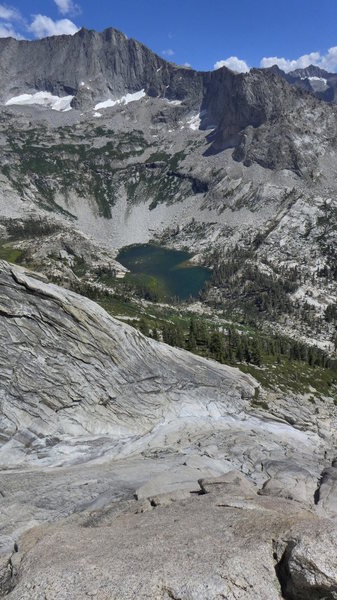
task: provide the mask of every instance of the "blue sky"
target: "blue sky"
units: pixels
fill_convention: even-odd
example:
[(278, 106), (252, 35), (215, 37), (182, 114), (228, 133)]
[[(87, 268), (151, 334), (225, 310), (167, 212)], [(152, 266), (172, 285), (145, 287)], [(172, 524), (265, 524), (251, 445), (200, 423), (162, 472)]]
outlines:
[(253, 66), (268, 66), (275, 63), (288, 70), (313, 63), (332, 71), (337, 71), (337, 0), (276, 0), (140, 0), (14, 0), (8, 3), (0, 2), (0, 37), (9, 35), (31, 39), (64, 33), (72, 34), (82, 26), (99, 30), (112, 26), (137, 39), (162, 56), (179, 64), (189, 64), (196, 69), (209, 70), (224, 64), (234, 69), (243, 71)]

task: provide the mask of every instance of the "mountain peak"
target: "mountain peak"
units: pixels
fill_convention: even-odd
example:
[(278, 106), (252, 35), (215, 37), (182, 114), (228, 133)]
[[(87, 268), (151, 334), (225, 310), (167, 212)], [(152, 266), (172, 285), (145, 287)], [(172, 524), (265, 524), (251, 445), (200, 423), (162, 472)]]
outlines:
[(315, 65), (310, 64), (308, 67), (302, 68), (297, 69), (290, 72), (288, 74), (294, 77), (307, 78), (311, 77), (328, 78), (332, 76), (333, 74)]

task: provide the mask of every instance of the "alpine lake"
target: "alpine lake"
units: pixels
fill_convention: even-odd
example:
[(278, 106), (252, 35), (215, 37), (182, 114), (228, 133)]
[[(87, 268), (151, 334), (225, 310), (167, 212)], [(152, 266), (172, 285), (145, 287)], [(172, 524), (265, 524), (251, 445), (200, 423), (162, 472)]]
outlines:
[(197, 299), (205, 283), (210, 278), (211, 270), (190, 262), (191, 256), (188, 252), (169, 249), (155, 245), (144, 244), (124, 247), (115, 258), (131, 271), (126, 276), (125, 280), (148, 290), (150, 299), (152, 295), (160, 300), (168, 300), (175, 298), (183, 301), (192, 298)]

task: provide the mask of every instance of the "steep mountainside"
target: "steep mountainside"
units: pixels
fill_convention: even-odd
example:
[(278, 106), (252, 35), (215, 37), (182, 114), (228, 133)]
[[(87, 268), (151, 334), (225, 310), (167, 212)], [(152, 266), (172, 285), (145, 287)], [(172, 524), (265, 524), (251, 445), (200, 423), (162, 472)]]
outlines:
[(273, 73), (283, 78), (291, 84), (301, 89), (306, 90), (317, 97), (325, 101), (336, 103), (337, 95), (337, 77), (336, 73), (330, 73), (316, 66), (312, 65), (305, 68), (299, 69), (286, 73), (276, 65), (265, 70)]
[(6, 442), (0, 452), (2, 464), (20, 462), (20, 454), (23, 461), (55, 462), (59, 446), (62, 457), (63, 444), (76, 447), (76, 438), (92, 436), (96, 443), (109, 435), (112, 448), (114, 439), (119, 445), (122, 438), (150, 433), (158, 423), (166, 423), (182, 416), (200, 412), (202, 418), (223, 413), (233, 414), (252, 397), (256, 383), (249, 377), (236, 370), (200, 359), (189, 354), (149, 340), (131, 328), (109, 317), (99, 306), (72, 293), (35, 279), (24, 271), (1, 262), (1, 314), (2, 364), (6, 365), (1, 377), (1, 439)]
[[(336, 274), (335, 263), (336, 227), (335, 177), (337, 118), (336, 107), (289, 83), (290, 79), (304, 81), (301, 77), (319, 77), (312, 68), (285, 76), (276, 68), (236, 74), (225, 68), (204, 74), (168, 63), (137, 42), (111, 28), (101, 33), (83, 30), (72, 36), (53, 37), (33, 42), (0, 39), (0, 62), (2, 105), (0, 113), (0, 230), (3, 258), (19, 257), (20, 261), (53, 277), (57, 281), (74, 286), (80, 271), (95, 285), (101, 251), (112, 275), (122, 271), (114, 263), (118, 247), (154, 240), (176, 248), (186, 248), (198, 254), (197, 261), (210, 265), (215, 275), (203, 298), (232, 310), (232, 306), (247, 315), (247, 283), (255, 316), (283, 330), (333, 351), (336, 319)], [(76, 251), (78, 235), (86, 235), (86, 253)], [(274, 289), (283, 299), (275, 301)]]

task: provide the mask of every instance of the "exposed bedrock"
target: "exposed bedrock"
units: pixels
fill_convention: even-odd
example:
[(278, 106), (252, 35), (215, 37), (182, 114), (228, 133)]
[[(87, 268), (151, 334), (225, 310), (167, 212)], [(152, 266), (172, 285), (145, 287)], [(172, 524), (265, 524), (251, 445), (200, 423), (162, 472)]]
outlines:
[(149, 340), (132, 328), (113, 319), (96, 304), (75, 294), (44, 282), (24, 270), (1, 263), (0, 329), (1, 341), (1, 434), (2, 440), (1, 463), (20, 461), (20, 455), (29, 455), (31, 460), (42, 459), (65, 438), (108, 436), (115, 440), (149, 433), (154, 427), (179, 417), (184, 418), (216, 419), (224, 415), (237, 415), (251, 398), (257, 385), (252, 378), (235, 369), (196, 357), (186, 352)]
[(269, 396), (273, 406), (269, 414), (251, 404), (258, 386), (254, 379), (237, 370), (145, 338), (139, 332), (109, 317), (98, 305), (76, 294), (51, 284), (35, 273), (0, 262), (1, 465), (0, 480), (0, 590), (10, 598), (24, 600), (49, 600), (150, 598), (192, 600), (272, 598), (308, 599), (336, 598), (335, 531), (332, 506), (333, 487), (325, 488), (325, 472), (334, 475), (333, 409), (328, 403), (314, 416), (311, 405), (294, 396)]
[(238, 600), (279, 600), (283, 598), (291, 600), (319, 600), (336, 598), (337, 585), (336, 542), (336, 526), (331, 522), (321, 519), (289, 500), (257, 496), (254, 487), (235, 471), (230, 478), (200, 481), (203, 491), (201, 495), (193, 494), (186, 498), (174, 497), (149, 502), (132, 501), (111, 505), (102, 510), (73, 516), (61, 523), (33, 529), (22, 536), (16, 562), (13, 588), (8, 597), (14, 600), (57, 600), (77, 600), (88, 597), (99, 600), (142, 599), (212, 600), (223, 598)]

